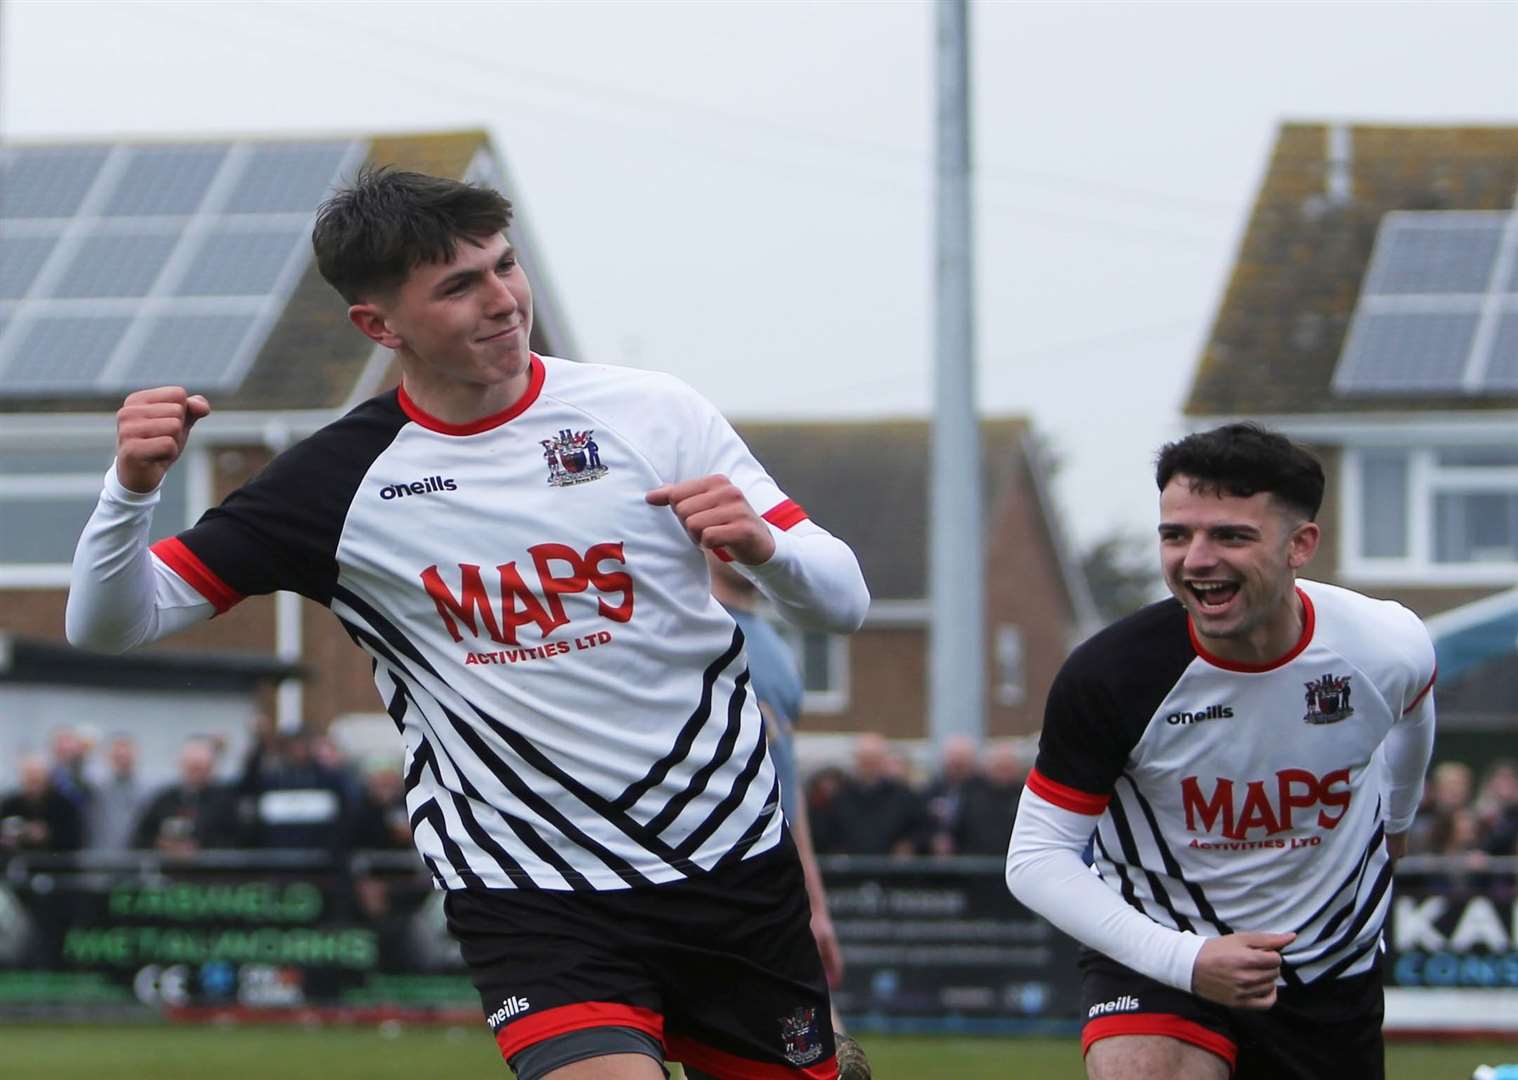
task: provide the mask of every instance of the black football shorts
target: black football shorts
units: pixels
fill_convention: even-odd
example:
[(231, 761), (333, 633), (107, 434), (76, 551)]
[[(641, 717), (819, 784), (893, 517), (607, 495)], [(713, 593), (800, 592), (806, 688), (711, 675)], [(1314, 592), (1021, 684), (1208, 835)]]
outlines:
[(1154, 981), (1093, 950), (1083, 949), (1080, 962), (1083, 975), (1084, 1026), (1082, 1036), (1083, 1054), (1099, 1039), (1122, 1035), (1163, 1035), (1209, 1050), (1228, 1062), (1235, 1080), (1384, 1080), (1383, 1027), (1384, 997), (1379, 963), (1365, 974), (1299, 986), (1278, 986), (1277, 1003), (1267, 1011), (1231, 1009)]
[(828, 990), (810, 923), (810, 908), (795, 850), (788, 833), (774, 850), (698, 877), (666, 885), (614, 891), (453, 890), (444, 899), (449, 928), (458, 941), (502, 1054), (521, 1077), (537, 1074), (527, 1059), (550, 1060), (557, 1065), (607, 1052), (647, 1052), (661, 1046), (666, 1057), (723, 1080), (837, 1080)]

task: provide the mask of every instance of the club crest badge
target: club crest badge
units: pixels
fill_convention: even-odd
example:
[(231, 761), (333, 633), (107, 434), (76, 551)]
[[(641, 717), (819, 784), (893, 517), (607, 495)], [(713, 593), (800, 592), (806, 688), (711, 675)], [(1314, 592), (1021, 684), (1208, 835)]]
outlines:
[(576, 485), (598, 479), (610, 471), (600, 458), (598, 445), (594, 438), (594, 429), (576, 432), (567, 428), (561, 430), (555, 438), (540, 440), (548, 470), (547, 484), (560, 487)]
[(1327, 673), (1319, 679), (1305, 683), (1307, 712), (1304, 718), (1306, 723), (1317, 725), (1337, 723), (1353, 714), (1355, 710), (1350, 706), (1351, 688), (1349, 676), (1337, 677)]
[(820, 1059), (824, 1051), (821, 1036), (816, 1023), (816, 1009), (811, 1007), (799, 1007), (790, 1014), (781, 1018), (779, 1022), (784, 1055), (791, 1064), (799, 1067), (808, 1065)]

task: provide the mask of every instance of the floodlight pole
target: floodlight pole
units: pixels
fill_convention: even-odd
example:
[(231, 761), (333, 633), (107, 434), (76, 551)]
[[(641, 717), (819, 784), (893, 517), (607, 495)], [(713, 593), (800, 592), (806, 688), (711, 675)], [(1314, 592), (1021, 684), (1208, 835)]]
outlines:
[(974, 374), (974, 328), (967, 0), (938, 0), (937, 10), (936, 345), (935, 408), (930, 485), (929, 585), (932, 610), (930, 657), (930, 734), (936, 744), (953, 733), (981, 737), (985, 720), (985, 634), (981, 456)]

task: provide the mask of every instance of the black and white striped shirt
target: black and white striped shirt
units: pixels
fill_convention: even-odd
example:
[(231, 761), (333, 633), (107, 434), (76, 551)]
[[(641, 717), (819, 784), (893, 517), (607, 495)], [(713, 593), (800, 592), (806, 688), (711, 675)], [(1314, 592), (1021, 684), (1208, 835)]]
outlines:
[[(427, 417), (400, 389), (377, 397), (290, 449), (191, 529), (151, 549), (158, 594), (191, 586), (211, 614), (249, 596), (287, 588), (328, 606), (373, 664), (377, 689), (404, 742), (407, 800), (416, 844), (440, 887), (608, 890), (670, 882), (769, 850), (782, 836), (777, 784), (748, 677), (741, 633), (711, 594), (704, 559), (669, 508), (649, 505), (643, 495), (663, 484), (722, 472), (737, 484), (777, 537), (776, 557), (753, 573), (761, 587), (838, 629), (856, 627), (869, 600), (852, 555), (785, 496), (715, 409), (688, 387), (662, 374), (533, 357), (529, 390), (508, 412), (462, 427)], [(108, 477), (106, 495), (80, 546), (100, 545), (134, 499)]]

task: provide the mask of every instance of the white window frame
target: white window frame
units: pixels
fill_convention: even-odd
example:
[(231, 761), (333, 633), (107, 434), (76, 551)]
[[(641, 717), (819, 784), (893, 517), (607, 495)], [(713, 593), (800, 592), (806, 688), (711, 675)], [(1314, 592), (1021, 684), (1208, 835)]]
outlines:
[[(1340, 570), (1345, 580), (1370, 584), (1424, 584), (1438, 586), (1511, 585), (1518, 576), (1518, 559), (1489, 562), (1454, 564), (1435, 562), (1433, 507), (1436, 494), (1496, 492), (1518, 495), (1518, 466), (1482, 467), (1439, 466), (1435, 447), (1427, 445), (1386, 444), (1345, 447), (1341, 483), (1342, 497)], [(1364, 557), (1362, 524), (1364, 495), (1362, 477), (1366, 452), (1402, 451), (1408, 455), (1408, 553), (1401, 558)], [(1442, 440), (1438, 449), (1461, 444)]]
[[(847, 711), (850, 704), (849, 636), (828, 633), (822, 631), (806, 630), (777, 617), (769, 620), (785, 641), (796, 661), (803, 684), (802, 710), (804, 714), (834, 714)], [(805, 636), (821, 633), (827, 640), (828, 687), (823, 690), (806, 690), (805, 656)]]
[[(96, 473), (73, 472), (25, 475), (0, 475), (0, 517), (7, 511), (7, 496), (56, 495), (62, 497), (91, 499), (98, 497), (112, 453), (111, 444), (93, 440), (77, 442), (30, 442), (24, 445), (29, 449), (64, 453), (99, 449), (102, 465)], [(75, 537), (59, 551), (62, 561), (50, 563), (0, 563), (0, 589), (45, 589), (66, 588), (69, 582)], [(176, 524), (175, 531), (189, 527), (210, 504), (213, 490), (210, 447), (187, 447), (174, 469), (184, 471), (186, 487), (186, 520)]]

